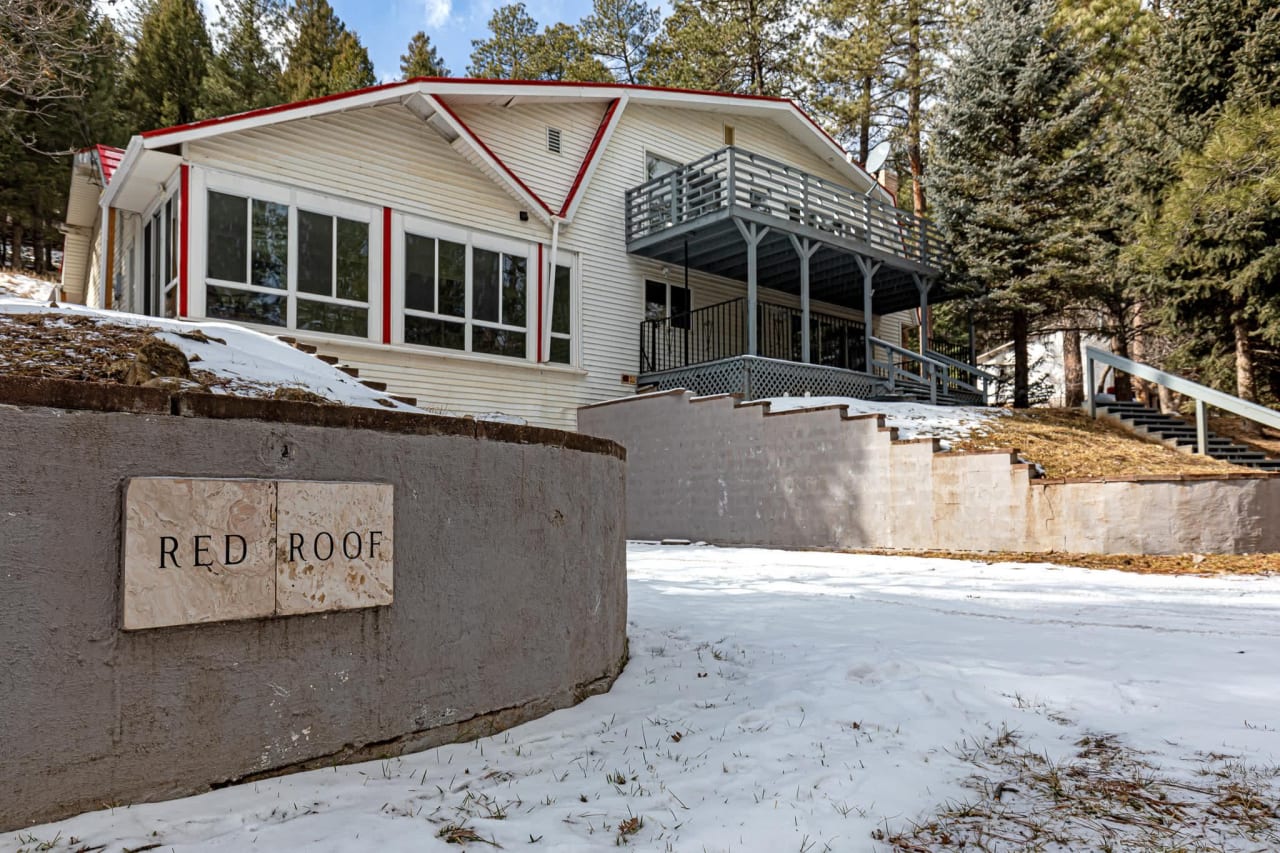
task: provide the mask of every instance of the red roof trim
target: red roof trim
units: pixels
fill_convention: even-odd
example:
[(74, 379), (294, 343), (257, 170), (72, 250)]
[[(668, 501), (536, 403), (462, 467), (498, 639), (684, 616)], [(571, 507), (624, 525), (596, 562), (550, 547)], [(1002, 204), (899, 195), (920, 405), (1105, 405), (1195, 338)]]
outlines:
[(514, 182), (550, 215), (555, 216), (554, 211), (506, 165), (504, 161), (493, 152), (487, 145), (455, 112), (441, 97), (433, 98), (448, 114)]
[(112, 176), (122, 160), (125, 153), (123, 149), (105, 145), (97, 144), (80, 150), (84, 152), (92, 151), (96, 153), (100, 170), (102, 175), (104, 186), (110, 182)]
[(569, 209), (583, 181), (588, 170), (595, 158), (607, 128), (612, 120), (621, 99), (614, 98), (610, 103), (604, 114), (589, 148), (586, 153), (569, 191), (566, 196), (559, 214), (563, 218)]

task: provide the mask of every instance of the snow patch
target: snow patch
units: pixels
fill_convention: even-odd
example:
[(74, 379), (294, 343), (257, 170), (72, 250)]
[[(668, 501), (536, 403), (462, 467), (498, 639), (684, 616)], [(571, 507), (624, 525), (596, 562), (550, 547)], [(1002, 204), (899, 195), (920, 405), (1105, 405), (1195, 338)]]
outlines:
[(949, 448), (952, 441), (963, 440), (990, 418), (1006, 415), (1008, 410), (968, 406), (942, 406), (911, 402), (879, 402), (849, 397), (786, 397), (768, 398), (759, 402), (768, 402), (772, 412), (794, 411), (834, 406), (848, 406), (848, 415), (873, 414), (884, 414), (886, 427), (897, 428), (900, 440), (930, 437), (940, 438), (944, 450)]

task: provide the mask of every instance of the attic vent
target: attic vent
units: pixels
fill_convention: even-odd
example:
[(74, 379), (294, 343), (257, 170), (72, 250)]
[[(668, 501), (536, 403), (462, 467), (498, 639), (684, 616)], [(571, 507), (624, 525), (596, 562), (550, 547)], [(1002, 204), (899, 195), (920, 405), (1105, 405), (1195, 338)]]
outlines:
[(561, 153), (561, 131), (559, 128), (547, 127), (547, 151), (558, 154)]

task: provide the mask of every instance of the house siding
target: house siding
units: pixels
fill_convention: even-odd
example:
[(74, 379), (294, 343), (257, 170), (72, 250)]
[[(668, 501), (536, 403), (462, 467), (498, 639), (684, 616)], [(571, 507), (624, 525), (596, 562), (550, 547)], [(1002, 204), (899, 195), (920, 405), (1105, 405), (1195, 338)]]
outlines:
[[(578, 259), (576, 370), (479, 357), (457, 357), (433, 351), (287, 332), (360, 369), (360, 377), (387, 383), (390, 392), (415, 397), (425, 409), (462, 414), (506, 413), (539, 425), (574, 429), (579, 406), (633, 393), (630, 381), (639, 371), (638, 342), (646, 279), (684, 284), (685, 270), (626, 254), (624, 192), (644, 180), (645, 151), (689, 162), (723, 147), (725, 123), (734, 125), (737, 145), (782, 160), (830, 180), (848, 184), (848, 177), (769, 120), (703, 110), (648, 106), (626, 106), (572, 223), (562, 228), (559, 246)], [(183, 153), (198, 170), (216, 170), (291, 186), (460, 227), (549, 247), (550, 230), (535, 218), (520, 222), (521, 203), (467, 160), (424, 122), (402, 107), (392, 104), (242, 131), (187, 144)], [(577, 174), (607, 106), (598, 100), (551, 106), (452, 107), (525, 183), (557, 210)], [(745, 284), (691, 270), (687, 276), (696, 308), (743, 295)], [(563, 153), (554, 159), (544, 150), (546, 125), (561, 127)], [(860, 320), (861, 312), (815, 301), (814, 310)], [(797, 296), (761, 289), (761, 299), (798, 306)], [(191, 268), (194, 287), (202, 272)], [(880, 321), (881, 334), (894, 334)], [(193, 266), (204, 255), (193, 251)]]

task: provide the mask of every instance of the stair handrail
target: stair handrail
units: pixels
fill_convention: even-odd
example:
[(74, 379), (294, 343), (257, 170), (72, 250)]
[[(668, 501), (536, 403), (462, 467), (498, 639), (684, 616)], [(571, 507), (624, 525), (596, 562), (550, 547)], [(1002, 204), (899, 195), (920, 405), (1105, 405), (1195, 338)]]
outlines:
[(896, 390), (896, 379), (900, 375), (904, 378), (927, 381), (930, 389), (930, 403), (937, 405), (938, 386), (937, 377), (941, 367), (942, 376), (946, 376), (945, 365), (931, 358), (872, 336), (868, 335), (868, 340), (873, 348), (877, 346), (884, 348), (888, 353), (901, 355), (921, 364), (922, 370), (921, 374), (914, 374), (899, 367), (891, 357), (885, 362), (876, 361), (874, 355), (868, 368), (879, 367), (886, 371), (890, 393)]
[(930, 349), (926, 349), (927, 356), (948, 366), (965, 372), (981, 382), (982, 388), (978, 388), (976, 383), (966, 383), (960, 380), (954, 380), (959, 386), (975, 392), (981, 391), (985, 401), (987, 397), (987, 387), (990, 382), (998, 381), (999, 377), (995, 374), (947, 356)]
[(1195, 399), (1196, 412), (1197, 452), (1208, 456), (1208, 433), (1207, 406), (1211, 405), (1268, 427), (1280, 430), (1280, 412), (1197, 383), (1193, 381), (1088, 345), (1085, 349), (1085, 374), (1087, 409), (1090, 417), (1097, 417), (1097, 402), (1094, 391), (1095, 381), (1094, 362), (1100, 363), (1139, 378), (1159, 384), (1175, 392)]

